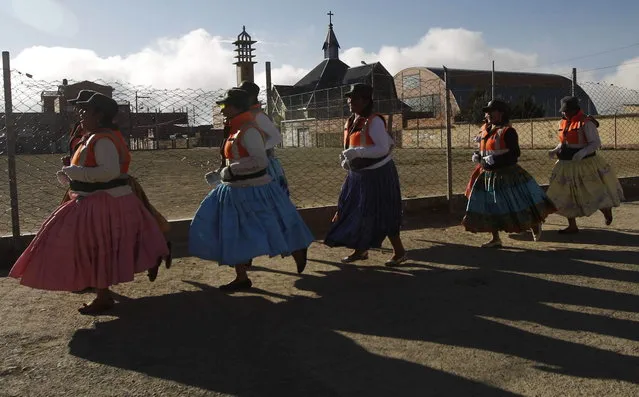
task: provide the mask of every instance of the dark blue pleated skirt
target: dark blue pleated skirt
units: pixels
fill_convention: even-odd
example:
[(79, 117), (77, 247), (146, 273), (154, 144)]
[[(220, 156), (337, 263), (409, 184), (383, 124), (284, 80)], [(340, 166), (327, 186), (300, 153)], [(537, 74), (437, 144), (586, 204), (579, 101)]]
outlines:
[(356, 172), (350, 170), (340, 192), (338, 204), (338, 220), (334, 222), (324, 242), (328, 247), (346, 247), (359, 250), (366, 250), (370, 248), (380, 248), (385, 238), (399, 236), (402, 219), (402, 207), (401, 194), (398, 174), (393, 160), (377, 169)]

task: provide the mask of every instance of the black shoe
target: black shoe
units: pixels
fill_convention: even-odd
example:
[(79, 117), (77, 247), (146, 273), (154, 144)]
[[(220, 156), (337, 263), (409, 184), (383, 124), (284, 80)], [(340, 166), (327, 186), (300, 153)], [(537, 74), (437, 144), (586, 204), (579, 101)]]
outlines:
[(292, 255), (295, 261), (297, 267), (297, 271), (300, 275), (305, 269), (307, 262), (307, 254), (308, 250), (306, 247), (305, 249), (299, 250), (292, 253)]
[(74, 291), (71, 293), (76, 294), (82, 294), (94, 292), (94, 288), (92, 287), (88, 287), (82, 290)]
[(558, 230), (558, 234), (564, 235), (577, 234), (579, 233), (579, 229), (573, 229), (568, 228), (564, 229)]
[(154, 282), (156, 279), (158, 275), (159, 269), (162, 263), (163, 258), (162, 257), (158, 258), (157, 263), (154, 267), (153, 267), (147, 270), (147, 276), (150, 282)]
[(252, 283), (250, 279), (245, 279), (247, 280), (238, 281), (234, 281), (228, 284), (223, 285), (219, 287), (220, 290), (227, 291), (234, 291), (247, 290), (251, 288), (252, 287)]
[(169, 241), (167, 241), (167, 245), (169, 252), (169, 254), (164, 258), (165, 264), (166, 269), (170, 269), (170, 268), (172, 265), (172, 243)]

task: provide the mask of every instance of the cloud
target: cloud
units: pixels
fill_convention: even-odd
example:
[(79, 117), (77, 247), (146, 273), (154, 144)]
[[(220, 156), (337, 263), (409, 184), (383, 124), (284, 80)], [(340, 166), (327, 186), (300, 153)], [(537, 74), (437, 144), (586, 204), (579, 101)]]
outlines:
[[(162, 38), (137, 52), (123, 56), (101, 57), (92, 50), (71, 48), (37, 46), (28, 48), (19, 53), (12, 61), (12, 65), (15, 69), (32, 74), (39, 80), (58, 82), (64, 78), (75, 81), (86, 80), (121, 81), (136, 85), (150, 86), (163, 89), (190, 88), (198, 88), (206, 90), (229, 88), (236, 83), (235, 67), (232, 65), (235, 54), (227, 39), (217, 36), (213, 36), (203, 29), (197, 29), (177, 38)], [(293, 83), (306, 72), (304, 70), (285, 64), (272, 70), (273, 81), (280, 84)], [(259, 81), (265, 81), (265, 73), (258, 74)]]
[(622, 113), (627, 111), (626, 105), (639, 103), (639, 81), (637, 78), (637, 67), (639, 67), (639, 57), (624, 61), (617, 67), (615, 71), (602, 77), (601, 81), (593, 82), (580, 83), (595, 103), (600, 114), (612, 114), (620, 112)]
[(367, 52), (358, 47), (348, 49), (342, 52), (341, 59), (349, 65), (359, 65), (362, 60), (368, 63), (379, 61), (388, 69), (391, 74), (395, 74), (405, 68), (419, 66), (440, 67), (444, 65), (451, 68), (470, 68), (487, 70), (491, 68), (491, 63), (494, 59), (497, 70), (519, 70), (532, 68), (537, 66), (538, 58), (537, 54), (529, 54), (515, 51), (510, 49), (492, 48), (484, 41), (482, 33), (467, 30), (462, 28), (453, 29), (431, 28), (415, 45), (406, 47), (384, 46), (376, 53)]
[[(25, 49), (12, 59), (12, 66), (16, 69), (33, 75), (40, 85), (23, 97), (34, 97), (27, 108), (38, 108), (39, 91), (54, 89), (64, 77), (72, 81), (89, 80), (100, 80), (104, 82), (127, 82), (127, 86), (115, 85), (120, 88), (119, 99), (133, 102), (133, 86), (145, 86), (171, 90), (192, 88), (208, 91), (207, 99), (186, 97), (179, 101), (166, 101), (167, 96), (174, 95), (169, 92), (159, 97), (156, 103), (147, 103), (148, 108), (160, 107), (165, 109), (180, 108), (190, 101), (200, 102), (203, 113), (223, 89), (227, 89), (236, 84), (236, 73), (233, 65), (235, 52), (227, 37), (213, 35), (203, 29), (196, 29), (180, 37), (169, 37), (161, 38), (136, 52), (117, 56), (103, 57), (88, 49), (37, 46)], [(455, 29), (432, 28), (413, 45), (404, 47), (383, 46), (376, 52), (367, 51), (359, 47), (349, 48), (341, 52), (340, 59), (352, 66), (379, 61), (393, 74), (412, 66), (422, 66), (478, 69), (489, 70), (494, 59), (497, 70), (555, 73), (569, 77), (571, 68), (563, 65), (544, 66), (539, 64), (538, 55), (505, 48), (493, 48), (485, 41), (482, 33), (461, 28)], [(278, 59), (274, 53), (267, 57), (273, 60), (272, 84), (293, 84), (307, 74), (309, 70), (296, 64), (299, 60)], [(639, 57), (628, 61), (615, 72), (603, 79), (616, 85), (639, 88), (639, 80), (634, 77)], [(260, 86), (265, 87), (264, 62), (256, 64), (255, 80)], [(579, 83), (596, 80), (594, 72), (580, 72), (578, 79)], [(258, 52), (263, 60), (265, 51), (262, 47)], [(38, 0), (44, 4), (48, 0)]]
[[(164, 89), (195, 88), (210, 90), (232, 87), (237, 81), (233, 65), (235, 53), (227, 37), (212, 35), (204, 29), (196, 29), (180, 37), (162, 38), (134, 53), (103, 58), (91, 50), (85, 49), (37, 46), (25, 49), (13, 59), (12, 64), (16, 69), (33, 74), (38, 80), (59, 81), (63, 78), (76, 81), (81, 80), (122, 81), (135, 85), (141, 85)], [(493, 48), (486, 43), (481, 32), (470, 31), (462, 28), (454, 29), (431, 28), (415, 45), (405, 47), (383, 46), (376, 52), (368, 52), (359, 47), (346, 49), (340, 56), (343, 61), (352, 66), (359, 65), (361, 61), (372, 62), (381, 61), (392, 74), (410, 66), (432, 66), (437, 67), (490, 69), (491, 61), (495, 60), (497, 70), (529, 70), (538, 68), (538, 54), (521, 52), (504, 48)], [(272, 77), (273, 84), (293, 84), (307, 73), (307, 69), (281, 59), (273, 62)], [(265, 87), (264, 65), (261, 61), (256, 67), (256, 82)], [(568, 69), (554, 68), (543, 71), (561, 70), (564, 75)], [(277, 60), (277, 56), (269, 56), (270, 59)]]
[(613, 84), (635, 90), (639, 90), (639, 80), (638, 76), (639, 60), (639, 56), (625, 61), (616, 68), (615, 72), (604, 76), (602, 80), (607, 82)]
[[(131, 54), (106, 57), (102, 57), (92, 50), (73, 48), (36, 46), (25, 49), (12, 59), (12, 68), (20, 72), (12, 74), (14, 112), (37, 111), (41, 110), (40, 95), (43, 91), (55, 90), (65, 77), (69, 82), (88, 80), (110, 85), (114, 88), (114, 97), (121, 102), (136, 103), (136, 93), (139, 89), (138, 104), (140, 111), (160, 111), (185, 110), (195, 116), (191, 120), (199, 124), (211, 124), (211, 116), (217, 114), (217, 108), (213, 105), (226, 89), (236, 85), (235, 53), (227, 38), (212, 35), (203, 29), (198, 29), (176, 38), (163, 38), (156, 40), (153, 44)], [(293, 84), (306, 74), (307, 70), (290, 65), (273, 63), (272, 80), (274, 84)], [(256, 65), (256, 82), (264, 88), (266, 77), (263, 62)], [(34, 77), (27, 78), (26, 73)]]
[[(310, 70), (303, 68), (299, 68), (286, 64), (271, 70), (271, 76), (272, 84), (292, 85), (298, 81), (307, 74)], [(264, 71), (256, 74), (255, 79), (256, 83), (264, 87), (266, 79), (266, 72)]]

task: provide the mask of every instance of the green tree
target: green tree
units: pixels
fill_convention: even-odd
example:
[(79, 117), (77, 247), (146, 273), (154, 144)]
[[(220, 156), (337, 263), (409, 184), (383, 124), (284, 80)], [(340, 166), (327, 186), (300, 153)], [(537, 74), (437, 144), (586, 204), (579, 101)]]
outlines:
[(478, 124), (484, 122), (484, 115), (482, 108), (486, 106), (489, 98), (488, 93), (485, 89), (477, 89), (471, 93), (465, 106), (462, 103), (462, 108), (459, 114), (456, 115), (456, 121), (463, 121)]
[(512, 106), (512, 110), (511, 119), (524, 119), (539, 118), (544, 117), (544, 107), (533, 102), (532, 96), (528, 96), (523, 96), (519, 97), (518, 101)]

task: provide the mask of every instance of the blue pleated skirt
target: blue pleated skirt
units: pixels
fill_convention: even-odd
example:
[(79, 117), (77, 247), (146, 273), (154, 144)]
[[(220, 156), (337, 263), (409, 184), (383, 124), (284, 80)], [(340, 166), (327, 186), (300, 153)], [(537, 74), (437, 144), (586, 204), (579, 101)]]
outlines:
[(515, 233), (526, 231), (544, 222), (548, 215), (556, 211), (555, 206), (535, 180), (528, 172), (518, 165), (514, 165), (492, 171), (483, 171), (474, 181), (467, 206), (466, 213), (462, 223), (469, 232), (492, 232), (503, 231)]
[(333, 224), (324, 242), (327, 246), (334, 247), (342, 246), (353, 249), (364, 250), (371, 248), (380, 248), (385, 238), (399, 236), (402, 220), (402, 208), (401, 193), (398, 174), (393, 160), (376, 169), (360, 171), (349, 171), (341, 190), (338, 202), (338, 219)]
[(266, 255), (273, 257), (279, 255), (286, 256), (295, 251), (309, 247), (314, 238), (294, 206), (277, 181), (273, 181), (265, 185), (252, 187), (232, 187), (226, 184), (219, 185), (207, 195), (198, 208), (190, 226), (189, 237), (189, 251), (191, 255), (208, 260), (216, 261), (220, 264), (232, 266), (247, 263), (255, 257)]
[(290, 195), (289, 189), (288, 184), (284, 171), (280, 161), (275, 157), (269, 156), (269, 165), (267, 169), (268, 174), (272, 177), (275, 182), (279, 184), (279, 185), (289, 197)]

